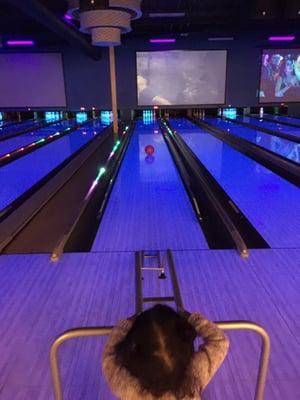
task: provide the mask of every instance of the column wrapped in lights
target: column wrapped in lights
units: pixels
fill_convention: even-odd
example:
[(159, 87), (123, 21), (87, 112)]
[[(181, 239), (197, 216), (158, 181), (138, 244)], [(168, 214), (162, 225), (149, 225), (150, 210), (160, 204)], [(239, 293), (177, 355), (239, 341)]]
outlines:
[(121, 44), (121, 35), (131, 31), (131, 20), (136, 19), (141, 17), (141, 0), (68, 0), (68, 14), (74, 18), (78, 18), (79, 14), (81, 32), (91, 34), (92, 44), (95, 46), (109, 47), (110, 70), (112, 102), (113, 120), (113, 131), (116, 139), (118, 134), (117, 101), (116, 71), (115, 66), (115, 58), (114, 47)]

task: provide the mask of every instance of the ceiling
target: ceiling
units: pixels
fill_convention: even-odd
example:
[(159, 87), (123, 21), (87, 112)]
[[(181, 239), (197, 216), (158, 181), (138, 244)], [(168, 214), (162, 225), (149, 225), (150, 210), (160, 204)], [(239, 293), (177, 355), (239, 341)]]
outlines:
[[(253, 0), (249, 1), (245, 0), (143, 0), (143, 7), (144, 14), (142, 19), (136, 23), (135, 32), (142, 34), (143, 32), (164, 33), (178, 33), (205, 32), (213, 34), (222, 33), (222, 32), (232, 34), (244, 30), (265, 30), (277, 28), (282, 30), (289, 29), (295, 29), (299, 27), (300, 15), (300, 4), (299, 0)], [(150, 13), (159, 11), (164, 12), (184, 12), (185, 16), (178, 18), (149, 18)]]
[[(133, 30), (130, 36), (148, 36), (189, 34), (199, 32), (205, 35), (232, 35), (244, 31), (267, 31), (273, 34), (293, 34), (300, 29), (300, 0), (260, 0), (256, 1), (238, 0), (143, 0), (142, 5), (143, 15), (141, 19), (133, 22)], [(37, 22), (13, 5), (17, 1), (0, 0), (0, 35), (3, 39), (31, 37), (41, 44), (58, 44), (64, 42), (62, 36), (45, 27), (42, 23)], [(67, 7), (67, 2), (63, 0), (38, 0), (53, 13), (62, 20)], [(178, 17), (158, 17), (151, 15), (159, 13), (180, 13)]]

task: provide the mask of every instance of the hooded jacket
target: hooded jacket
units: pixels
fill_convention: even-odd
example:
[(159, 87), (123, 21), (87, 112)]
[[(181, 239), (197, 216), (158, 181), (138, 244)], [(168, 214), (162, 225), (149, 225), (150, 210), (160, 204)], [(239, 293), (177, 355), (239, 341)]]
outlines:
[[(140, 384), (138, 379), (130, 374), (127, 369), (121, 366), (116, 358), (115, 349), (116, 345), (123, 340), (132, 326), (132, 321), (128, 320), (121, 320), (113, 329), (104, 348), (102, 363), (103, 372), (106, 380), (112, 392), (118, 399), (125, 400), (177, 400), (173, 393), (166, 392), (163, 396), (158, 398), (143, 389)], [(229, 341), (221, 329), (198, 313), (194, 313), (189, 316), (188, 321), (195, 329), (198, 335), (203, 339), (203, 343), (194, 354), (191, 361), (190, 373), (193, 374), (194, 380), (197, 384), (193, 391), (197, 393), (200, 386), (203, 390), (210, 381), (224, 360), (228, 351), (229, 345)], [(201, 393), (193, 397), (186, 397), (181, 400), (199, 400)]]

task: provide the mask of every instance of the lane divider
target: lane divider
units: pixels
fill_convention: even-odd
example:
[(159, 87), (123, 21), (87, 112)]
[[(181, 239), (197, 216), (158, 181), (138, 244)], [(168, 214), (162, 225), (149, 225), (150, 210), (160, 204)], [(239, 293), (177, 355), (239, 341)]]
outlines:
[(78, 129), (82, 128), (84, 124), (85, 124), (91, 121), (87, 121), (83, 124), (77, 124), (71, 128), (69, 127), (61, 131), (59, 131), (44, 138), (40, 139), (25, 146), (20, 147), (5, 154), (0, 157), (0, 167), (1, 167), (31, 152), (64, 136)]

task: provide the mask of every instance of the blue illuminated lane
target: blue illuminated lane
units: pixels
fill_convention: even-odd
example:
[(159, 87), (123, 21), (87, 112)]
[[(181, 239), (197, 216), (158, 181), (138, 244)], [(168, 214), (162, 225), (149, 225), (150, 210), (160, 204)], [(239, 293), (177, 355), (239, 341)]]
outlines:
[(14, 126), (21, 126), (21, 125), (25, 126), (29, 124), (36, 123), (36, 121), (30, 120), (25, 121), (21, 122), (17, 121), (1, 120), (0, 123), (0, 128), (3, 129), (4, 127), (7, 128)]
[(57, 132), (63, 131), (67, 128), (72, 128), (76, 123), (75, 119), (56, 123), (37, 130), (20, 135), (11, 138), (0, 142), (0, 157), (12, 151), (20, 148), (29, 144), (37, 141), (43, 138), (45, 138)]
[(90, 141), (101, 131), (106, 127), (97, 122), (92, 122), (68, 135), (61, 138), (33, 152), (18, 159), (11, 163), (0, 168), (0, 211), (1, 211), (32, 187), (74, 153)]
[(279, 122), (285, 122), (294, 124), (299, 126), (300, 129), (300, 119), (298, 118), (296, 118), (285, 116), (272, 115), (266, 114), (265, 117), (272, 119)]
[(200, 128), (185, 120), (172, 120), (171, 124), (182, 137), (191, 149), (219, 183), (237, 205), (253, 225), (269, 244), (272, 248), (296, 248), (300, 246), (300, 190), (295, 186), (231, 147)]
[[(142, 122), (138, 122), (124, 159), (91, 251), (125, 251), (165, 249), (181, 250), (188, 249), (207, 249), (208, 246), (200, 227), (189, 199), (186, 193), (180, 177), (173, 162), (167, 146), (160, 132), (157, 124), (144, 125)], [(152, 145), (155, 150), (152, 158), (147, 156), (144, 149), (148, 145)]]
[(7, 126), (14, 124), (16, 122), (10, 122), (5, 120), (1, 120), (0, 123), (0, 127), (1, 129), (4, 125)]
[(26, 121), (18, 123), (13, 123), (6, 126), (0, 127), (0, 138), (2, 133), (3, 134), (22, 132), (23, 130), (32, 129), (30, 128), (34, 129), (36, 127), (40, 126), (42, 120), (30, 120)]
[(205, 118), (204, 120), (211, 125), (219, 128), (231, 135), (239, 137), (257, 145), (261, 147), (271, 151), (276, 154), (286, 158), (297, 163), (300, 163), (300, 144), (263, 132), (259, 130), (250, 128), (236, 124), (234, 122), (222, 120), (221, 118)]
[(256, 126), (259, 127), (267, 128), (280, 133), (286, 134), (300, 138), (300, 124), (298, 128), (282, 124), (275, 121), (273, 122), (267, 121), (262, 119), (258, 119), (253, 117), (243, 116), (237, 116), (236, 119)]

